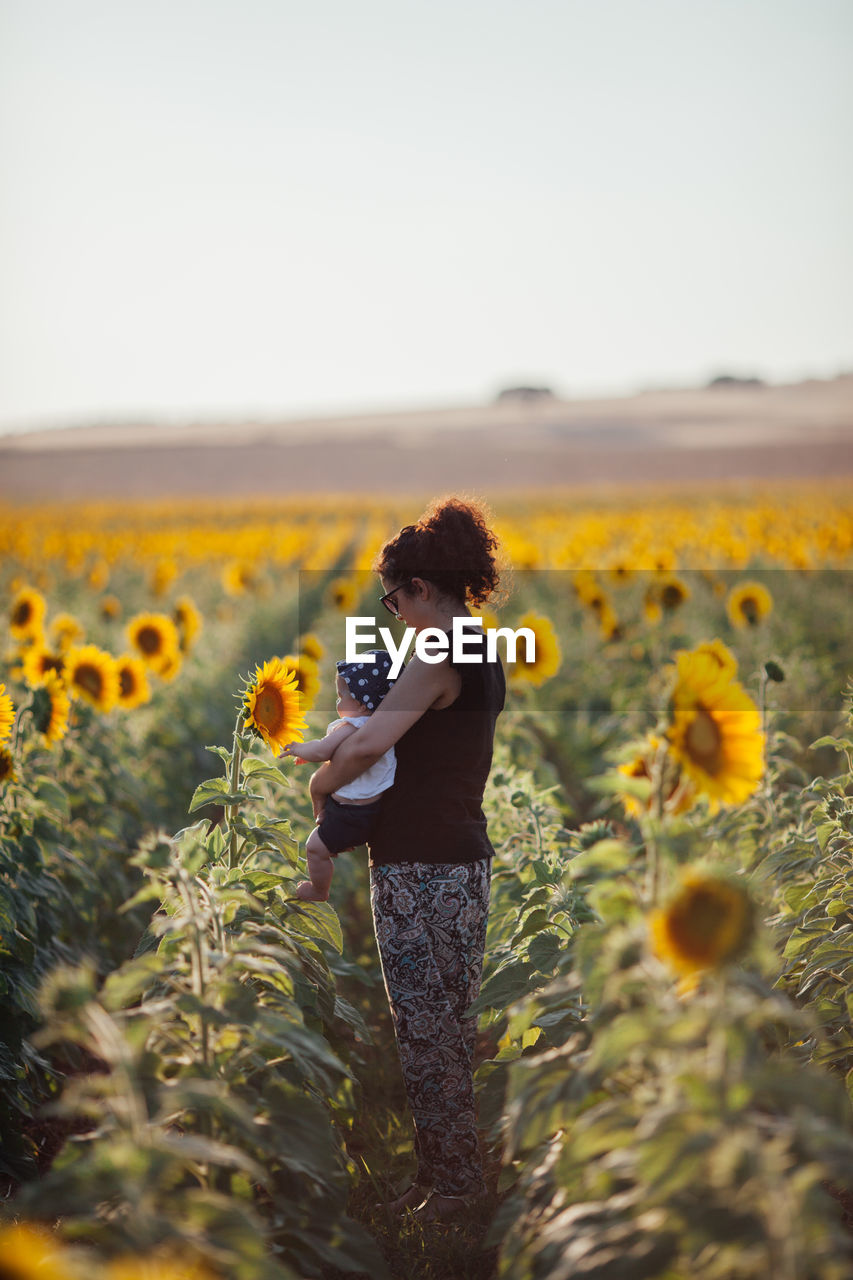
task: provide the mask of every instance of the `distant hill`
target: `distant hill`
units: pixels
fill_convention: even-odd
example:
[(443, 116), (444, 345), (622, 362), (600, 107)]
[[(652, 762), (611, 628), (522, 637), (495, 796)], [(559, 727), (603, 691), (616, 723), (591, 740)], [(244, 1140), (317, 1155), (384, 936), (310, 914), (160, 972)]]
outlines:
[(418, 493), (464, 487), (479, 492), (550, 486), (612, 486), (691, 483), (757, 483), (763, 480), (853, 476), (853, 374), (780, 387), (740, 379), (721, 387), (649, 391), (632, 396), (579, 400), (562, 399), (541, 388), (507, 388), (511, 393), (487, 405), (262, 422), (96, 425), (0, 437), (0, 495), (13, 500), (199, 494), (265, 494), (348, 490), (369, 493)]

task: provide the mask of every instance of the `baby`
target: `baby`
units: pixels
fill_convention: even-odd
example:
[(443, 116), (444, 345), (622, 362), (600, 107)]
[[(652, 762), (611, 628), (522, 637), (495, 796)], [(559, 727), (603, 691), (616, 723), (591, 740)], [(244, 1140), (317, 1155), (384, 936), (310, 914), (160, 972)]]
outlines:
[[(370, 835), (381, 801), (381, 794), (393, 784), (396, 768), (395, 750), (391, 746), (372, 766), (327, 798), (321, 822), (311, 833), (306, 843), (306, 854), (310, 880), (300, 882), (296, 892), (300, 899), (311, 901), (328, 901), (333, 871), (332, 859), (340, 852), (364, 844)], [(330, 760), (338, 746), (362, 726), (380, 703), (391, 687), (388, 676), (392, 661), (386, 650), (375, 650), (373, 660), (355, 663), (337, 662), (337, 709), (341, 718), (329, 723), (325, 738), (300, 743), (292, 742), (284, 746), (284, 752), (298, 759), (317, 763)]]

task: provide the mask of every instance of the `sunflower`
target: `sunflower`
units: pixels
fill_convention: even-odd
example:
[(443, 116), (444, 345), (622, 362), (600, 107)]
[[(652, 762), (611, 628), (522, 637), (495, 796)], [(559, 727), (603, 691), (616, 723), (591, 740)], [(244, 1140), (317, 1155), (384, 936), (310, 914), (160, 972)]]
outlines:
[(6, 687), (4, 683), (0, 683), (0, 743), (4, 743), (10, 739), (15, 717), (15, 713), (12, 699), (6, 692)]
[(726, 611), (733, 626), (740, 628), (757, 626), (773, 609), (772, 597), (767, 589), (760, 583), (748, 581), (735, 586), (730, 592), (726, 601)]
[(738, 663), (736, 657), (726, 645), (716, 637), (712, 640), (700, 643), (692, 652), (698, 654), (706, 654), (713, 660), (728, 679), (734, 679), (737, 673)]
[(182, 653), (189, 652), (202, 628), (203, 620), (202, 616), (191, 597), (184, 595), (176, 601), (173, 611), (173, 619), (178, 629), (179, 637), (179, 646)]
[(176, 625), (167, 615), (160, 613), (142, 613), (133, 618), (128, 625), (127, 633), (130, 644), (150, 670), (159, 675), (169, 668), (179, 651), (179, 635)]
[(161, 558), (155, 565), (150, 577), (151, 590), (155, 596), (162, 596), (166, 591), (178, 574), (178, 566), (172, 558)]
[(182, 665), (182, 658), (180, 652), (176, 652), (167, 656), (163, 661), (156, 673), (160, 679), (166, 682), (171, 682), (176, 676), (180, 670)]
[(106, 621), (117, 619), (121, 616), (122, 610), (122, 606), (120, 600), (114, 595), (109, 594), (102, 597), (100, 604), (100, 611), (102, 618)]
[(131, 710), (150, 701), (151, 692), (147, 677), (146, 668), (142, 659), (132, 654), (127, 653), (120, 656), (116, 661), (119, 682), (118, 705), (125, 710)]
[[(695, 798), (695, 791), (691, 783), (685, 778), (674, 760), (667, 754), (661, 763), (663, 769), (661, 780), (664, 810), (671, 814), (679, 814), (690, 808)], [(655, 759), (662, 741), (655, 734), (649, 734), (635, 756), (628, 762), (618, 766), (617, 771), (628, 778), (652, 780)], [(644, 804), (639, 797), (627, 792), (619, 796), (627, 815), (639, 818), (653, 807), (654, 798), (650, 793), (648, 801)]]
[(94, 591), (102, 591), (108, 584), (110, 577), (110, 567), (102, 557), (92, 567), (88, 575), (88, 582)]
[(740, 883), (694, 870), (683, 873), (680, 888), (665, 906), (651, 913), (648, 923), (652, 951), (677, 974), (687, 976), (707, 969), (721, 967), (744, 950), (752, 935), (754, 920), (753, 904), (745, 888)]
[(79, 1273), (67, 1266), (53, 1236), (48, 1231), (25, 1224), (17, 1224), (0, 1228), (0, 1256), (2, 1260), (2, 1275), (10, 1280), (62, 1280), (71, 1280)]
[(751, 698), (720, 664), (718, 658), (706, 648), (700, 651), (681, 651), (676, 654), (675, 679), (671, 697), (670, 722), (666, 735), (671, 753), (695, 788), (709, 798), (712, 811), (721, 803), (740, 804), (754, 792), (763, 774), (764, 735), (761, 731), (759, 711)]
[(653, 584), (659, 602), (664, 612), (671, 613), (675, 611), (689, 599), (691, 594), (690, 588), (682, 579), (668, 572)]
[(49, 671), (33, 695), (32, 712), (35, 727), (43, 736), (44, 744), (50, 747), (62, 739), (67, 732), (70, 708), (70, 699), (63, 679), (55, 671)]
[(256, 584), (256, 576), (252, 568), (243, 561), (232, 561), (224, 566), (222, 573), (222, 585), (227, 594), (233, 596), (240, 595), (253, 588)]
[(355, 581), (350, 578), (339, 576), (328, 585), (326, 595), (328, 603), (335, 609), (344, 614), (350, 613), (355, 607), (359, 598), (359, 591)]
[(319, 668), (317, 662), (303, 653), (296, 655), (286, 655), (282, 660), (282, 665), (289, 671), (295, 673), (301, 708), (306, 711), (312, 707), (320, 687)]
[(22, 656), (22, 666), (23, 678), (30, 688), (36, 688), (43, 684), (46, 676), (50, 673), (55, 673), (62, 678), (66, 661), (62, 654), (51, 652), (40, 644), (32, 644)]
[(275, 755), (290, 741), (302, 741), (306, 724), (301, 710), (299, 694), (295, 672), (284, 667), (281, 659), (275, 657), (256, 669), (254, 680), (247, 688), (244, 697), (245, 727), (262, 737)]
[(115, 706), (118, 700), (119, 684), (116, 663), (112, 656), (93, 644), (72, 648), (66, 656), (65, 679), (68, 690), (72, 697), (80, 696), (101, 712), (107, 712)]
[(24, 586), (18, 592), (13, 601), (10, 616), (10, 629), (13, 637), (20, 640), (29, 640), (35, 636), (41, 635), (46, 609), (46, 599), (34, 588)]
[(14, 760), (10, 751), (4, 747), (0, 747), (0, 784), (4, 784), (16, 780), (16, 775), (14, 769)]
[(297, 641), (296, 646), (298, 652), (311, 658), (318, 664), (325, 654), (325, 647), (317, 636), (313, 632), (308, 632)]
[(520, 681), (526, 681), (538, 687), (555, 674), (561, 664), (562, 657), (560, 647), (552, 624), (548, 618), (528, 611), (519, 621), (517, 629), (528, 628), (533, 631), (535, 639), (534, 658), (529, 663), (526, 659), (526, 644), (523, 637), (516, 647), (516, 660), (511, 669), (511, 678)]
[(61, 653), (72, 645), (84, 639), (85, 633), (84, 629), (78, 620), (71, 613), (64, 612), (56, 615), (50, 625), (49, 632), (54, 645)]

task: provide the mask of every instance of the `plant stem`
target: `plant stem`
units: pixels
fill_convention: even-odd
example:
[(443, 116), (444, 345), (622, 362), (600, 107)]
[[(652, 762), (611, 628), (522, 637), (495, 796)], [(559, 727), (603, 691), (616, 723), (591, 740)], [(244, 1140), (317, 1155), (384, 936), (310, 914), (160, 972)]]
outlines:
[[(244, 714), (241, 708), (236, 720), (233, 737), (232, 753), (228, 773), (229, 790), (232, 794), (237, 791), (239, 787), (242, 762), (242, 753), (239, 736)], [(229, 868), (235, 868), (238, 861), (238, 835), (233, 821), (237, 811), (237, 805), (228, 805), (226, 809), (226, 819), (229, 829)]]

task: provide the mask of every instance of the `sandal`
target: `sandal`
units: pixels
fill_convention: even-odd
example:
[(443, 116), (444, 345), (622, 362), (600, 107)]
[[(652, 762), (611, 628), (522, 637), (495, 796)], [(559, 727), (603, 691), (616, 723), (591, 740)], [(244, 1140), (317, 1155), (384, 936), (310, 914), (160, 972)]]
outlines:
[(441, 1223), (452, 1222), (465, 1215), (479, 1199), (479, 1195), (455, 1196), (447, 1196), (433, 1192), (418, 1208), (413, 1211), (413, 1215), (420, 1223)]
[(413, 1183), (394, 1199), (389, 1201), (376, 1203), (373, 1207), (378, 1210), (386, 1210), (394, 1214), (399, 1214), (412, 1207), (425, 1203), (430, 1194), (429, 1188), (420, 1186), (416, 1183)]

